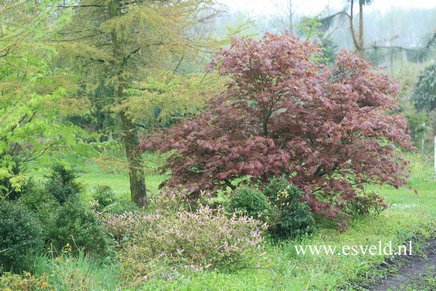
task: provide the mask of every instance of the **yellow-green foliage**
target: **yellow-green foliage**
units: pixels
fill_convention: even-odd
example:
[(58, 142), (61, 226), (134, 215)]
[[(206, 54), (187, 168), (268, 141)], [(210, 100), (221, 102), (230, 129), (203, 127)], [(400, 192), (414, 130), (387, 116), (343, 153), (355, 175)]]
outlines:
[(171, 118), (176, 118), (188, 114), (194, 114), (199, 112), (209, 98), (218, 94), (222, 89), (222, 78), (214, 74), (206, 75), (197, 73), (185, 74), (178, 74), (168, 71), (157, 71), (152, 76), (148, 77), (143, 81), (136, 84), (141, 90), (135, 89), (131, 89), (126, 92), (129, 97), (118, 106), (114, 107), (114, 111), (121, 110), (126, 110), (132, 118), (136, 119), (145, 118), (152, 122), (154, 120), (166, 121)]
[(18, 275), (16, 274), (6, 273), (0, 276), (0, 289), (4, 291), (11, 291), (18, 290), (27, 291), (46, 290), (50, 290), (48, 280), (48, 275), (43, 275), (37, 278), (33, 276), (28, 272), (24, 272), (23, 276)]
[(55, 146), (57, 152), (72, 145), (78, 129), (63, 125), (58, 118), (58, 105), (65, 96), (70, 86), (68, 80), (51, 64), (57, 52), (53, 48), (45, 43), (41, 33), (41, 28), (47, 19), (46, 9), (44, 5), (38, 7), (28, 1), (8, 1), (0, 6), (0, 54), (0, 177), (1, 183), (0, 192), (9, 193), (13, 191), (19, 192), (22, 182), (27, 179), (20, 171), (21, 166), (42, 156)]
[[(123, 90), (121, 97), (119, 91), (112, 97), (108, 96), (100, 102), (111, 107), (111, 111), (126, 111), (132, 118), (159, 119), (166, 119), (177, 113), (192, 113), (199, 109), (205, 100), (216, 92), (219, 82), (217, 76), (196, 73), (177, 73), (183, 67), (195, 72), (198, 66), (199, 50), (216, 47), (216, 43), (195, 33), (195, 28), (198, 24), (198, 14), (210, 8), (211, 0), (192, 0), (194, 1), (167, 2), (143, 1), (136, 5), (126, 5), (121, 8), (113, 1), (104, 1), (114, 11), (108, 19), (105, 9), (81, 9), (72, 15), (72, 21), (65, 31), (74, 31), (73, 36), (65, 38), (61, 45), (65, 55), (70, 56), (75, 63), (82, 64), (86, 72), (85, 83), (90, 93), (102, 79), (105, 87)], [(86, 1), (88, 5), (100, 3), (102, 1)], [(159, 116), (155, 116), (155, 108), (159, 109)], [(93, 20), (97, 18), (102, 20), (98, 23)], [(105, 42), (108, 37), (110, 42)]]

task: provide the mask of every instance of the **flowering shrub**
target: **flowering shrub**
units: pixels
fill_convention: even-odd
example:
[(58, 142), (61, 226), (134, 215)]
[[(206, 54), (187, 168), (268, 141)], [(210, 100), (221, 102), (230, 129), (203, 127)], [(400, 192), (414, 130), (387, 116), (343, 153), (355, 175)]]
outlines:
[(263, 251), (261, 243), (263, 239), (262, 234), (266, 227), (250, 217), (228, 217), (221, 208), (214, 210), (208, 207), (199, 207), (196, 212), (181, 211), (172, 215), (167, 213), (159, 213), (151, 215), (146, 215), (139, 213), (127, 213), (112, 216), (104, 215), (103, 222), (109, 230), (115, 237), (129, 237), (120, 250), (120, 261), (126, 274), (132, 274), (141, 278), (148, 278), (156, 276), (171, 276), (176, 272), (187, 270), (197, 271), (207, 269), (219, 268), (230, 269), (248, 266), (255, 263), (260, 258)]
[(145, 231), (146, 224), (150, 222), (153, 218), (153, 216), (144, 214), (138, 211), (136, 212), (124, 212), (120, 214), (98, 213), (99, 218), (102, 223), (106, 228), (112, 237), (119, 243), (133, 238), (134, 234), (140, 232)]
[(198, 205), (195, 201), (190, 200), (187, 192), (182, 190), (178, 190), (167, 188), (165, 188), (156, 195), (151, 198), (151, 204), (157, 212), (164, 213), (162, 212), (169, 213), (176, 213), (180, 211), (188, 211), (195, 210)]

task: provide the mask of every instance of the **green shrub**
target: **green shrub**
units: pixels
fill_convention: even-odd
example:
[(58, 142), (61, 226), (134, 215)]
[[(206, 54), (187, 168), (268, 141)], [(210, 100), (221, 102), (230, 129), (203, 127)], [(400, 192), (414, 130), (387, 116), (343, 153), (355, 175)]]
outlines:
[(69, 201), (62, 206), (59, 211), (55, 220), (53, 227), (50, 231), (49, 235), (50, 239), (50, 243), (56, 252), (60, 252), (66, 246), (71, 247), (73, 252), (83, 251), (87, 254), (91, 254), (104, 257), (110, 254), (110, 246), (108, 236), (93, 212), (84, 208), (78, 201)]
[(5, 271), (11, 271), (16, 272), (28, 269), (32, 262), (34, 255), (43, 249), (42, 229), (41, 228), (40, 223), (33, 213), (22, 205), (14, 202), (0, 201), (0, 272)]
[(420, 75), (413, 94), (413, 98), (414, 104), (416, 109), (420, 111), (425, 111), (429, 112), (436, 109), (436, 64), (432, 64), (427, 67), (424, 70)]
[(274, 178), (270, 179), (269, 183), (265, 188), (263, 192), (268, 199), (276, 204), (275, 202), (278, 200), (279, 193), (283, 192), (286, 189), (291, 188), (289, 187), (295, 188), (295, 186), (294, 186), (287, 181), (285, 177), (282, 177), (278, 178)]
[(314, 217), (310, 209), (309, 205), (301, 200), (302, 193), (300, 191), (297, 187), (290, 183), (283, 177), (279, 178), (273, 178), (265, 189), (264, 192), (273, 205), (271, 216), (268, 222), (269, 226), (269, 231), (274, 237), (283, 238), (294, 238), (303, 235), (313, 233), (315, 226), (315, 222)]
[(27, 193), (19, 199), (19, 203), (25, 206), (34, 213), (39, 220), (41, 224), (42, 228), (44, 241), (49, 241), (50, 229), (54, 228), (54, 223), (58, 212), (60, 208), (60, 204), (55, 197), (41, 189), (36, 188), (31, 192)]
[(148, 215), (139, 213), (123, 214), (119, 216), (106, 217), (105, 224), (111, 233), (118, 235), (124, 230), (130, 233), (131, 239), (126, 241), (120, 252), (119, 258), (125, 273), (135, 278), (144, 279), (154, 277), (161, 277), (166, 278), (185, 271), (197, 271), (216, 268), (229, 270), (243, 267), (250, 266), (259, 260), (263, 251), (261, 244), (264, 227), (254, 218), (233, 216), (229, 218), (224, 212), (222, 208), (214, 210), (208, 207), (200, 207), (194, 212), (181, 211), (172, 216), (167, 213)]
[(98, 205), (97, 209), (103, 209), (108, 206), (115, 202), (115, 194), (111, 188), (110, 186), (104, 185), (98, 185), (94, 190), (93, 198), (97, 201)]
[(345, 212), (354, 216), (359, 215), (367, 215), (371, 213), (375, 213), (378, 214), (382, 211), (387, 208), (387, 204), (385, 202), (384, 198), (380, 196), (375, 192), (368, 193), (363, 193), (357, 196), (352, 200), (347, 202), (345, 206)]
[(45, 177), (48, 179), (45, 185), (45, 190), (52, 195), (58, 200), (60, 204), (65, 204), (68, 200), (76, 198), (82, 190), (82, 186), (76, 181), (77, 177), (73, 170), (67, 168), (61, 164), (57, 164), (53, 166), (50, 176)]
[(33, 276), (28, 272), (24, 272), (23, 276), (19, 275), (10, 273), (4, 273), (0, 278), (0, 286), (1, 290), (7, 291), (18, 290), (30, 291), (37, 290), (50, 290), (48, 283), (48, 275), (42, 275), (41, 277), (37, 278)]
[(232, 196), (228, 207), (228, 211), (240, 215), (247, 215), (260, 220), (267, 223), (271, 210), (271, 206), (269, 202), (267, 197), (260, 190), (247, 187), (244, 186), (236, 189)]
[(199, 199), (198, 200), (194, 200), (190, 199), (188, 200), (192, 205), (192, 203), (196, 203), (198, 207), (198, 205), (206, 205), (214, 209), (218, 208), (219, 207), (223, 207), (227, 210), (230, 203), (231, 197), (232, 192), (228, 191), (217, 190), (215, 194), (213, 195), (201, 195)]

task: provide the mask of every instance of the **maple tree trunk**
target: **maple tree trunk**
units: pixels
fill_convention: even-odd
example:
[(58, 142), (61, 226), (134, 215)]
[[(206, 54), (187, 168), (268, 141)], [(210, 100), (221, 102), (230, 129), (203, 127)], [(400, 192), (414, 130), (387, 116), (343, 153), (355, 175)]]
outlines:
[(120, 116), (122, 124), (122, 128), (123, 140), (127, 157), (128, 163), (130, 182), (130, 188), (132, 201), (136, 203), (139, 207), (145, 205), (146, 198), (147, 192), (145, 182), (145, 177), (143, 165), (143, 159), (140, 151), (139, 150), (139, 141), (137, 131), (133, 123), (130, 118), (126, 116), (125, 112), (121, 112)]

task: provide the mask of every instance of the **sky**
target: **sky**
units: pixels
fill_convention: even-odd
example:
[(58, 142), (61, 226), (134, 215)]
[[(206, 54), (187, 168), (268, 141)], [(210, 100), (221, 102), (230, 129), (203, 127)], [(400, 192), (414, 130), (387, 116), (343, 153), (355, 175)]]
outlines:
[[(286, 9), (288, 0), (217, 0), (226, 5), (232, 9), (242, 11), (253, 16), (258, 15), (271, 15), (280, 13), (281, 10)], [(328, 6), (333, 11), (339, 10), (343, 7), (346, 0), (292, 0), (293, 9), (296, 14), (303, 15), (314, 15), (320, 13)], [(436, 8), (436, 0), (374, 0), (372, 4), (368, 7), (367, 11), (378, 10), (383, 13), (393, 7), (406, 8)]]

